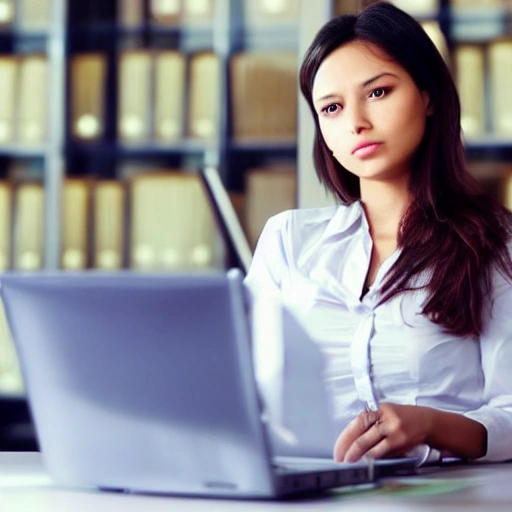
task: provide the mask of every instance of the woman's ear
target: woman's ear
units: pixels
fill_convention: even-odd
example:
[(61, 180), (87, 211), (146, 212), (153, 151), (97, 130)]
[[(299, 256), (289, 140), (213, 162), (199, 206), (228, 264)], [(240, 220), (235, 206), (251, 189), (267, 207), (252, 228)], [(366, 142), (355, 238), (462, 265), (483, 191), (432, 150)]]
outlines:
[(427, 91), (423, 91), (421, 92), (425, 110), (426, 116), (428, 117), (432, 115), (434, 111), (433, 106), (430, 99), (430, 96)]

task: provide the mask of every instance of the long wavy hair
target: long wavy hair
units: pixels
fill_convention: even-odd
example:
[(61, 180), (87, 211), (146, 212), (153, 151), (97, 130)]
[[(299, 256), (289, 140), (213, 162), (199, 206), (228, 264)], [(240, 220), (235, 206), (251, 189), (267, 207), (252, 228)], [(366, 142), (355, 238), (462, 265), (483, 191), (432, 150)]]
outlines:
[(322, 61), (336, 49), (350, 41), (360, 41), (378, 46), (403, 67), (410, 75), (419, 89), (428, 93), (433, 114), (427, 117), (425, 134), (413, 159), (410, 183), (411, 203), (402, 216), (398, 236), (398, 246), (402, 250), (382, 289), (382, 303), (399, 293), (416, 289), (419, 276), (430, 276), (422, 286), (427, 291), (422, 313), (451, 333), (465, 337), (478, 337), (483, 329), (484, 307), (488, 306), (492, 290), (492, 274), (495, 269), (512, 281), (512, 263), (508, 246), (512, 230), (512, 213), (483, 192), (479, 184), (468, 171), (461, 137), (460, 102), (450, 71), (434, 44), (418, 22), (408, 14), (385, 1), (371, 5), (356, 15), (345, 15), (333, 19), (321, 28), (305, 55), (300, 71), (300, 88), (312, 111), (316, 127), (313, 155), (316, 170), (321, 182), (346, 205), (360, 199), (359, 178), (343, 167), (333, 156), (322, 136), (312, 97), (313, 82)]

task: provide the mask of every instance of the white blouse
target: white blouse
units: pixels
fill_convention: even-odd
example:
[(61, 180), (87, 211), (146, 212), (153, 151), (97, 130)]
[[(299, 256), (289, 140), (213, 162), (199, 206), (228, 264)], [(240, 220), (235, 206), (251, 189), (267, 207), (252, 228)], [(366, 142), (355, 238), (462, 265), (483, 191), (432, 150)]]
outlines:
[[(465, 415), (483, 424), (488, 432), (488, 453), (480, 460), (493, 461), (512, 459), (512, 310), (512, 286), (496, 273), (493, 300), (484, 320), (484, 330), (479, 339), (465, 339), (443, 332), (442, 328), (420, 313), (424, 292), (403, 293), (380, 305), (378, 292), (386, 274), (398, 257), (398, 250), (383, 262), (369, 291), (360, 299), (369, 265), (372, 245), (367, 222), (360, 201), (351, 205), (287, 211), (270, 218), (260, 237), (245, 284), (253, 299), (263, 299), (277, 296), (296, 317), (322, 354), (325, 362), (323, 377), (330, 417), (339, 433), (365, 407), (373, 408), (380, 402), (428, 406)], [(332, 454), (332, 438), (326, 442), (324, 457)]]

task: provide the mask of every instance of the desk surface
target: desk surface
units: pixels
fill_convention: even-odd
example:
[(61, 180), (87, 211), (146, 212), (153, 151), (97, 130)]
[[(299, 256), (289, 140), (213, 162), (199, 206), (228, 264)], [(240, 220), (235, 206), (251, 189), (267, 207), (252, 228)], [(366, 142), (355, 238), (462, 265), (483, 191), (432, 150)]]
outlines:
[(420, 476), (387, 479), (378, 488), (354, 491), (336, 491), (318, 498), (280, 502), (183, 498), (137, 495), (62, 488), (54, 485), (44, 470), (38, 453), (0, 453), (0, 512), (140, 512), (189, 512), (228, 512), (232, 511), (257, 512), (268, 512), (288, 510), (335, 511), (345, 510), (360, 511), (376, 510), (380, 512), (417, 511), (509, 511), (512, 504), (512, 464), (454, 466), (435, 469), (425, 469)]

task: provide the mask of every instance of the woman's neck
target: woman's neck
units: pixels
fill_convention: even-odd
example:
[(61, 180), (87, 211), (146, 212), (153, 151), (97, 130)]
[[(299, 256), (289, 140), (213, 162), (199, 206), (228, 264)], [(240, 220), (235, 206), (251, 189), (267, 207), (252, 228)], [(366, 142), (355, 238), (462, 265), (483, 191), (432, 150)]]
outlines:
[(372, 238), (388, 238), (392, 237), (396, 239), (400, 223), (404, 212), (410, 203), (411, 200), (407, 185), (398, 187), (396, 183), (381, 182), (361, 183), (361, 200), (369, 226)]

